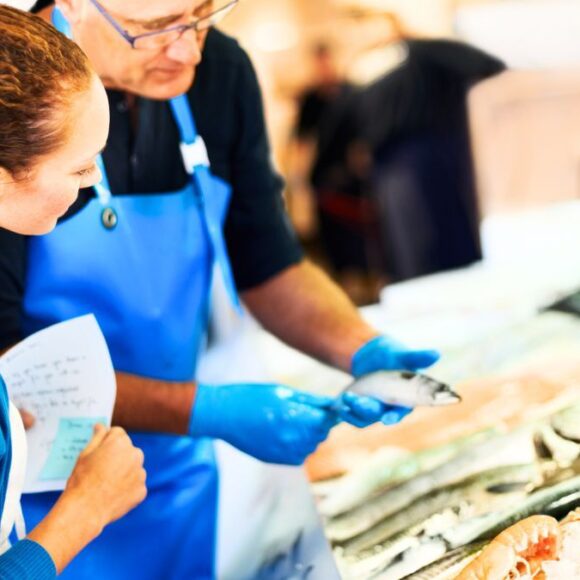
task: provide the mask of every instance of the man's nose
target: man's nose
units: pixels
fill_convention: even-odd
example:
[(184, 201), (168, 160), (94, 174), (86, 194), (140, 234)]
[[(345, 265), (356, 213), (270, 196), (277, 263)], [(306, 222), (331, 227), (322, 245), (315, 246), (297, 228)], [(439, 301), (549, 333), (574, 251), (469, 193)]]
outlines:
[(197, 65), (201, 60), (201, 49), (198, 37), (198, 33), (193, 29), (189, 29), (183, 33), (180, 37), (168, 46), (166, 50), (166, 56), (173, 61), (186, 65)]

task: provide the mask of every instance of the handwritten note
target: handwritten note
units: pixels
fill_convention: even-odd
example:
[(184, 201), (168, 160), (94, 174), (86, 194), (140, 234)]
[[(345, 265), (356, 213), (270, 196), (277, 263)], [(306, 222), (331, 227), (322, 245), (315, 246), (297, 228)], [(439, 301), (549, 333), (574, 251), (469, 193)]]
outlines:
[(93, 315), (87, 315), (55, 325), (35, 333), (17, 345), (0, 358), (0, 373), (6, 382), (11, 399), (17, 407), (29, 411), (35, 418), (35, 425), (27, 432), (28, 444), (28, 459), (24, 492), (28, 493), (58, 490), (62, 490), (79, 453), (91, 437), (93, 425), (97, 422), (110, 424), (116, 393), (115, 374), (104, 337)]
[(41, 481), (67, 479), (70, 475), (73, 469), (77, 459), (82, 450), (86, 447), (92, 436), (94, 427), (96, 423), (108, 424), (108, 419), (104, 417), (102, 418), (61, 418), (56, 438), (52, 445), (49, 455), (40, 475)]

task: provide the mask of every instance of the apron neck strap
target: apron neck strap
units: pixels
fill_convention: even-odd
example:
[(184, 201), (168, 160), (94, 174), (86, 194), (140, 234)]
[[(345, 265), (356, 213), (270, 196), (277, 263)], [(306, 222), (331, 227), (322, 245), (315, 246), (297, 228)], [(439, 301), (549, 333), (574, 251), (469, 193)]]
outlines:
[(55, 28), (64, 35), (70, 39), (72, 39), (72, 30), (70, 25), (66, 18), (60, 9), (56, 6), (54, 6), (52, 11), (51, 18), (52, 23)]
[(198, 134), (193, 115), (187, 96), (184, 94), (170, 100), (170, 106), (177, 124), (181, 140), (180, 147), (185, 169), (190, 175), (194, 173), (196, 167), (200, 166), (207, 167), (210, 165), (206, 147), (204, 142), (200, 135)]

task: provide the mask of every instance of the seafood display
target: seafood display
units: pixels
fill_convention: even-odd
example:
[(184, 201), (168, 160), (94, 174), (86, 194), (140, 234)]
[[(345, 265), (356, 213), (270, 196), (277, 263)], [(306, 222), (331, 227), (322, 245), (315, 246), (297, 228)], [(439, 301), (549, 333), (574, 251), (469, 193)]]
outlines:
[(344, 392), (348, 392), (373, 397), (387, 404), (409, 407), (428, 406), (443, 406), (455, 404), (461, 402), (461, 397), (451, 389), (448, 385), (423, 374), (407, 371), (379, 371), (362, 376), (346, 387)]
[[(442, 462), (406, 479), (399, 479), (383, 488), (370, 491), (354, 506), (341, 511), (333, 501), (334, 493), (343, 494), (345, 482), (336, 482), (334, 488), (328, 486), (320, 505), (333, 507), (326, 519), (326, 533), (333, 546), (342, 577), (348, 579), (455, 578), (462, 570), (496, 570), (488, 563), (499, 559), (498, 570), (509, 570), (497, 579), (526, 578), (525, 574), (538, 572), (533, 558), (552, 561), (557, 559), (554, 551), (550, 552), (545, 537), (551, 540), (559, 529), (556, 520), (580, 506), (580, 444), (562, 437), (555, 429), (572, 429), (580, 412), (580, 403), (552, 415), (510, 431), (489, 430), (462, 441), (453, 449), (450, 445), (433, 449), (434, 457), (444, 457), (442, 451), (449, 455)], [(533, 527), (528, 544), (522, 543), (508, 558), (504, 540), (512, 536), (501, 532), (527, 518), (529, 523), (550, 522), (552, 527)], [(520, 576), (508, 575), (520, 565)], [(464, 576), (475, 580), (488, 576)], [(575, 447), (575, 453), (570, 453), (569, 444)], [(398, 458), (399, 464), (411, 458)], [(560, 454), (559, 445), (567, 450)], [(528, 562), (527, 569), (520, 561)], [(499, 543), (491, 542), (497, 536)]]
[(513, 578), (548, 580), (576, 579), (580, 577), (580, 552), (578, 548), (580, 541), (580, 512), (576, 509), (560, 522), (550, 516), (534, 516), (523, 520), (503, 531), (480, 551), (474, 559), (457, 576), (457, 580), (501, 580)]
[(311, 481), (324, 480), (357, 471), (378, 450), (395, 447), (414, 452), (440, 445), (494, 425), (516, 426), (563, 406), (578, 397), (580, 381), (580, 322), (577, 316), (551, 312), (539, 315), (525, 323), (521, 322), (490, 337), (462, 347), (443, 351), (442, 360), (429, 370), (429, 376), (453, 386), (462, 396), (462, 404), (439, 407), (418, 408), (401, 423), (386, 430), (382, 425), (361, 430), (343, 424), (332, 431), (330, 437), (306, 464)]
[[(456, 387), (462, 398), (461, 405), (433, 405), (418, 409), (404, 421), (388, 430), (372, 427), (359, 433), (346, 428), (321, 448), (308, 466), (318, 506), (342, 579), (422, 580), (463, 580), (562, 579), (580, 578), (580, 325), (577, 316), (550, 312), (537, 315), (533, 321), (518, 324), (518, 330), (471, 346), (456, 358), (429, 370), (435, 382), (450, 383), (477, 367), (479, 378), (460, 380)], [(377, 376), (377, 384), (360, 385), (359, 393), (377, 397), (381, 383)], [(357, 381), (348, 388), (358, 390)]]

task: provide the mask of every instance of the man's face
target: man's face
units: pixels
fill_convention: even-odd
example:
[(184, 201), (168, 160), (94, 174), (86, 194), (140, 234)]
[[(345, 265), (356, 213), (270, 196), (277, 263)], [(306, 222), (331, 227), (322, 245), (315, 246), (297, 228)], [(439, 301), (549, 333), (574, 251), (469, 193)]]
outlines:
[[(133, 48), (111, 25), (89, 0), (57, 0), (57, 4), (62, 10), (72, 26), (74, 38), (88, 56), (106, 87), (125, 91), (149, 98), (163, 100), (172, 98), (188, 90), (194, 79), (196, 66), (200, 63), (207, 31), (197, 33), (193, 30), (188, 31), (172, 44), (159, 48), (138, 50)], [(101, 0), (101, 6), (132, 36), (190, 22), (200, 15), (211, 12), (213, 2), (204, 0)]]

